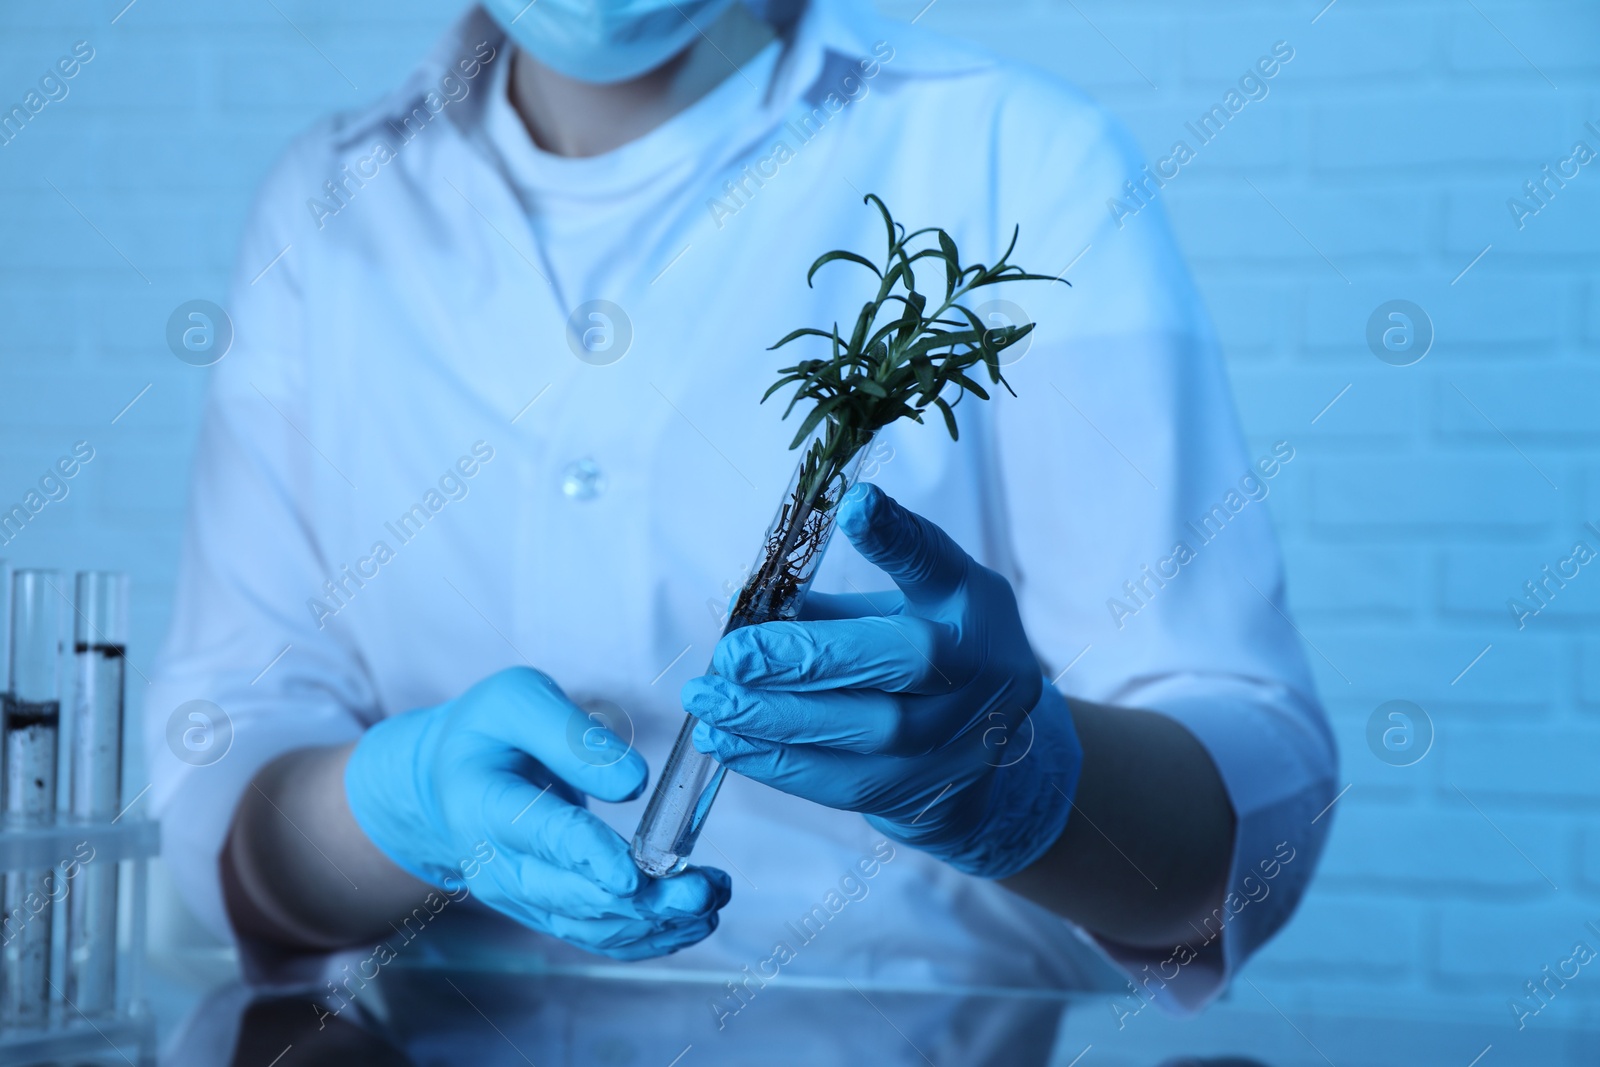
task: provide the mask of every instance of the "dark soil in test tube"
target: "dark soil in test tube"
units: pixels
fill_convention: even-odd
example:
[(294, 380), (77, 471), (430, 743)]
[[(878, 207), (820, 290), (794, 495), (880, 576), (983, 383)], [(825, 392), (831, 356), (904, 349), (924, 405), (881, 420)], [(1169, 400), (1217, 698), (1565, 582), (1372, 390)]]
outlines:
[(12, 699), (6, 708), (5, 726), (6, 816), (33, 821), (48, 821), (54, 813), (57, 744), (59, 735), (60, 701), (32, 702)]
[(121, 644), (108, 642), (76, 643), (77, 691), (72, 713), (73, 731), (68, 807), (73, 817), (110, 820), (120, 808), (123, 745), (123, 720), (125, 649)]
[(7, 732), (15, 730), (40, 726), (59, 727), (60, 705), (58, 701), (42, 702), (29, 702), (12, 699), (7, 702), (5, 728)]

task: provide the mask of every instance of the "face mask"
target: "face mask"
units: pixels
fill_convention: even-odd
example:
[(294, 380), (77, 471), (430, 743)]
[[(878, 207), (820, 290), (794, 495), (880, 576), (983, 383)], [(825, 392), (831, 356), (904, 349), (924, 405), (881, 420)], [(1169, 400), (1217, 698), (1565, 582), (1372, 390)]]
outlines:
[(704, 30), (733, 3), (729, 0), (575, 0), (483, 0), (486, 9), (506, 31), (513, 42), (546, 66), (570, 78), (593, 83), (613, 83), (633, 78), (659, 67), (691, 44)]

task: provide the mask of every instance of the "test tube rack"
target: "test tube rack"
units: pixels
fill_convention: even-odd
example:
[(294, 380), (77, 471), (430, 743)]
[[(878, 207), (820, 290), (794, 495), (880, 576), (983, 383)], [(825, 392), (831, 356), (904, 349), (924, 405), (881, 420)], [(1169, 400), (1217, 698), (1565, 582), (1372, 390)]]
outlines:
[[(148, 861), (159, 852), (159, 824), (129, 815), (111, 822), (76, 822), (63, 817), (54, 826), (0, 829), (0, 872), (51, 870), (63, 873), (61, 898), (48, 904), (58, 917), (53, 929), (51, 974), (55, 992), (43, 1027), (0, 1027), (0, 1064), (62, 1061), (122, 1063), (125, 1056), (140, 1067), (156, 1063), (156, 1028), (143, 996), (148, 890)], [(118, 984), (116, 1011), (108, 1016), (84, 1017), (65, 1001), (61, 976), (66, 973), (65, 923), (59, 920), (79, 878), (63, 876), (68, 868), (77, 862), (77, 874), (91, 865), (119, 865), (122, 890), (119, 902), (117, 970)]]
[[(0, 563), (0, 778), (0, 1064), (124, 1062), (155, 1065), (156, 1029), (144, 995), (149, 860), (159, 852), (159, 825), (134, 814), (122, 803), (127, 594), (125, 575), (79, 571), (75, 591), (67, 592), (63, 575), (53, 571), (16, 571)], [(71, 661), (76, 670), (67, 669), (67, 618), (74, 618)], [(75, 679), (69, 702), (65, 679)]]

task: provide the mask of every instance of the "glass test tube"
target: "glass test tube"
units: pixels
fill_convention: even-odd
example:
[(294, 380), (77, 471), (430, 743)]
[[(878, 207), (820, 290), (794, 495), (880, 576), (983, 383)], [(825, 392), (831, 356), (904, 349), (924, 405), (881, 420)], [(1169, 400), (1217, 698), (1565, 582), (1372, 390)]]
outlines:
[[(15, 701), (12, 666), (13, 567), (9, 561), (0, 560), (0, 823), (3, 823), (4, 798), (7, 794), (7, 776), (5, 772), (4, 729), (10, 721)], [(5, 894), (6, 872), (0, 870), (0, 905), (7, 908), (0, 916), (0, 1028), (5, 1024), (3, 1002), (8, 985), (5, 960), (5, 953), (16, 931)], [(0, 834), (4, 833), (4, 826), (0, 824)]]
[[(75, 642), (76, 687), (71, 720), (69, 813), (77, 821), (108, 822), (119, 816), (121, 799), (128, 589), (126, 576), (120, 573), (78, 572), (75, 587)], [(112, 1014), (116, 1007), (118, 887), (119, 867), (114, 862), (83, 865), (67, 898), (65, 997), (74, 1009), (91, 1018)]]
[[(841, 499), (862, 475), (868, 449), (864, 443), (827, 485), (805, 487), (806, 460), (797, 467), (779, 509), (768, 530), (754, 571), (736, 598), (723, 631), (724, 635), (745, 626), (797, 618), (830, 538)], [(630, 845), (635, 864), (648, 875), (666, 877), (684, 869), (727, 771), (714, 757), (698, 751), (692, 740), (698, 719), (687, 714)]]
[[(12, 675), (12, 654), (11, 631), (13, 608), (13, 568), (9, 561), (0, 560), (0, 813), (3, 813), (3, 799), (6, 794), (6, 781), (3, 745), (3, 732), (5, 724), (9, 722), (15, 697)], [(4, 926), (5, 915), (0, 915), (0, 940), (10, 928)], [(0, 872), (0, 898), (3, 898), (4, 872)]]
[[(7, 827), (41, 827), (54, 822), (61, 683), (62, 627), (65, 603), (60, 572), (18, 569), (13, 578), (10, 657), (13, 698), (6, 710), (3, 743), (5, 776), (2, 813)], [(52, 932), (52, 897), (58, 892), (50, 869), (6, 872), (4, 879), (3, 949), (0, 953), (0, 1024), (11, 1026), (42, 1026), (48, 1018)]]
[[(13, 569), (9, 561), (0, 559), (0, 723), (4, 723), (4, 717), (13, 695), (10, 661)], [(4, 795), (3, 774), (3, 761), (0, 761), (0, 796)]]

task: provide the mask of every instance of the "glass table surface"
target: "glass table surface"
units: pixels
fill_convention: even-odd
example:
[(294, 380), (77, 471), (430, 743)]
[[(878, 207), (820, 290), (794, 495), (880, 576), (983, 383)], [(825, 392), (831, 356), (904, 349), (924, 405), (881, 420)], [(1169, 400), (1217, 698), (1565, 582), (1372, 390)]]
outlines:
[(779, 979), (760, 985), (745, 978), (646, 965), (545, 966), (494, 959), (425, 965), (395, 963), (368, 982), (348, 979), (334, 990), (265, 991), (242, 984), (231, 956), (215, 951), (152, 960), (149, 1004), (161, 1036), (154, 1062), (135, 1051), (77, 1044), (70, 1053), (43, 1055), (14, 1063), (319, 1067), (337, 1065), (520, 1067), (828, 1067), (835, 1064), (928, 1067), (1489, 1067), (1600, 1065), (1600, 1014), (1581, 1004), (1518, 1030), (1511, 1016), (1464, 1010), (1456, 1018), (1341, 1010), (1339, 996), (1280, 992), (1246, 972), (1223, 998), (1196, 1019), (1175, 1019), (1124, 994), (1013, 989), (898, 986), (851, 978)]

